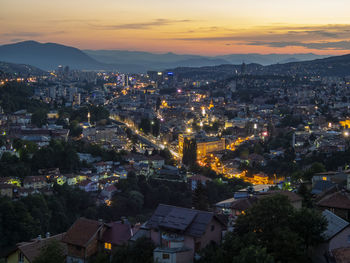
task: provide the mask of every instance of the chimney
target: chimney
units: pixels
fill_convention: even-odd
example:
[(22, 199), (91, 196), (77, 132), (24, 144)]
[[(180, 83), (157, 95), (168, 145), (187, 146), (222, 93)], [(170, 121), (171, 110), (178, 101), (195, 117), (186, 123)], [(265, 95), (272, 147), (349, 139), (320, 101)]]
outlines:
[(50, 238), (50, 232), (46, 232), (46, 238)]

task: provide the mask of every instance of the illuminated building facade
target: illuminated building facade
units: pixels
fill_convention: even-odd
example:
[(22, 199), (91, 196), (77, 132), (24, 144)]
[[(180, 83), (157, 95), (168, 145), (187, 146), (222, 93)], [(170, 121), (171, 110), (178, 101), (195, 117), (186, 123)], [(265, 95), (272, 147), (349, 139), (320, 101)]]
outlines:
[[(207, 137), (201, 138), (196, 138), (197, 148), (197, 159), (201, 159), (207, 155), (207, 154), (218, 151), (225, 150), (225, 138)], [(183, 146), (185, 138), (191, 139), (195, 138), (194, 134), (180, 134), (179, 137), (179, 154), (182, 155), (183, 151)]]

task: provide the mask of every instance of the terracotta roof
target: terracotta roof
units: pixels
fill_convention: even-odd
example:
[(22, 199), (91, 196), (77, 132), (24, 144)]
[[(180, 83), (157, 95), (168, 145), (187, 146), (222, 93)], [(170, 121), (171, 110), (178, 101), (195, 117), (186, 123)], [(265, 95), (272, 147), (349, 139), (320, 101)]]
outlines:
[(66, 244), (62, 243), (62, 239), (65, 234), (66, 233), (62, 233), (48, 238), (44, 238), (40, 240), (39, 239), (35, 239), (34, 241), (22, 243), (18, 246), (18, 248), (31, 263), (39, 254), (41, 249), (45, 246), (51, 241), (55, 240), (60, 241), (63, 246), (64, 252), (66, 255), (67, 253), (67, 249)]
[(128, 224), (124, 224), (121, 222), (112, 222), (114, 223), (107, 224), (107, 229), (104, 233), (102, 237), (101, 241), (110, 243), (114, 245), (121, 245), (127, 242), (131, 237), (131, 226)]
[(257, 198), (253, 197), (254, 198), (245, 198), (236, 200), (232, 203), (231, 208), (235, 210), (244, 211), (252, 207), (254, 203), (258, 202), (257, 201)]
[(149, 158), (147, 159), (155, 161), (159, 161), (166, 160), (164, 158), (159, 155), (157, 155), (151, 156), (153, 155), (147, 157)]
[(110, 185), (108, 186), (104, 189), (105, 191), (112, 192), (117, 191), (117, 189), (114, 185)]
[(91, 182), (92, 184), (92, 181), (88, 179), (85, 180), (80, 182), (79, 181), (78, 185), (83, 187), (88, 186)]
[(44, 181), (46, 181), (45, 177), (43, 176), (26, 176), (23, 181), (24, 184), (29, 183)]
[(348, 247), (344, 248), (340, 248), (332, 250), (332, 253), (334, 257), (336, 263), (350, 263), (350, 248)]
[(258, 154), (252, 153), (254, 154), (250, 154), (248, 157), (249, 160), (254, 161), (263, 161), (265, 160), (263, 156)]
[(98, 221), (86, 219), (87, 218), (80, 218), (75, 221), (75, 222), (70, 228), (67, 232), (63, 239), (63, 242), (83, 247), (86, 247), (91, 239), (96, 235), (103, 225), (103, 223)]
[(15, 186), (11, 184), (0, 183), (0, 189), (10, 189), (15, 188)]
[(212, 181), (213, 180), (209, 178), (202, 175), (197, 174), (192, 176), (188, 179), (190, 180), (201, 181), (206, 181), (204, 182), (208, 181)]
[(350, 209), (350, 200), (348, 196), (344, 193), (337, 192), (326, 196), (320, 200), (317, 204), (318, 206), (325, 207), (335, 208), (344, 209)]
[(269, 190), (271, 191), (259, 193), (258, 196), (258, 197), (271, 196), (269, 195), (280, 194), (286, 196), (287, 196), (290, 202), (295, 202), (302, 201), (302, 197), (295, 193), (290, 191), (282, 190)]

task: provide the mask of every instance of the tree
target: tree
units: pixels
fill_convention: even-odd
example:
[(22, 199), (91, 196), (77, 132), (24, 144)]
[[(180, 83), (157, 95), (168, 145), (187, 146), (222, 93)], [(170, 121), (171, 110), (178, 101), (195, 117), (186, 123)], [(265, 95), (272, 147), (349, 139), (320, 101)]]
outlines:
[(63, 246), (58, 241), (54, 240), (52, 240), (45, 246), (41, 249), (40, 253), (37, 258), (32, 262), (34, 263), (63, 263), (65, 262), (65, 258)]
[(165, 159), (165, 164), (170, 165), (174, 165), (176, 164), (175, 160), (174, 160), (172, 155), (168, 148), (166, 148), (164, 149), (159, 151), (159, 155)]
[(156, 111), (158, 111), (160, 107), (161, 103), (161, 100), (159, 96), (156, 101)]
[(152, 263), (153, 261), (153, 251), (155, 248), (155, 246), (151, 239), (143, 237), (138, 239), (133, 243), (130, 243), (127, 245), (122, 246), (117, 248), (113, 256), (112, 263), (117, 263), (121, 262), (130, 263), (137, 263), (141, 262), (146, 263)]
[(325, 219), (319, 214), (314, 211), (306, 209), (300, 210), (296, 210), (290, 203), (286, 196), (279, 195), (275, 195), (270, 197), (266, 197), (261, 200), (243, 215), (239, 216), (236, 223), (234, 232), (238, 235), (242, 236), (248, 233), (255, 233), (260, 246), (266, 247), (268, 252), (274, 257), (276, 261), (291, 262), (304, 262), (307, 257), (307, 248), (311, 245), (316, 245), (322, 241), (322, 234), (326, 227)]
[[(219, 262), (228, 263), (237, 262), (241, 263), (250, 262), (311, 262), (308, 258), (308, 247), (316, 245), (322, 242), (322, 234), (326, 228), (326, 223), (324, 218), (316, 211), (306, 209), (296, 210), (290, 203), (286, 196), (278, 195), (261, 198), (257, 203), (244, 214), (240, 215), (236, 221), (234, 231), (227, 233), (222, 244), (217, 250), (217, 253), (205, 252), (200, 262)], [(211, 261), (206, 261), (207, 254)]]
[(93, 263), (109, 263), (110, 261), (109, 255), (104, 253), (99, 252), (101, 253), (97, 254), (97, 256), (90, 261), (88, 262)]
[(45, 124), (47, 123), (47, 111), (44, 109), (38, 109), (32, 114), (31, 119), (32, 124), (36, 125), (37, 127), (41, 127)]
[(147, 134), (151, 132), (151, 123), (149, 119), (147, 118), (142, 118), (140, 123), (139, 125), (139, 129), (143, 131), (146, 135)]
[(156, 118), (155, 117), (151, 123), (151, 128), (152, 134), (154, 137), (158, 137), (160, 132), (160, 121)]
[(79, 125), (78, 121), (75, 120), (71, 122), (69, 126), (70, 134), (70, 136), (74, 137), (78, 137), (82, 134), (83, 130), (83, 128)]
[(183, 150), (183, 154), (182, 161), (185, 165), (193, 166), (196, 164), (197, 158), (197, 144), (195, 139), (184, 138)]
[(204, 210), (204, 211), (208, 210), (209, 204), (207, 190), (206, 186), (202, 186), (204, 185), (199, 181), (196, 186), (196, 188), (193, 193), (192, 202), (193, 207), (196, 209), (200, 210)]
[(322, 163), (318, 162), (314, 162), (311, 166), (303, 175), (304, 180), (311, 180), (314, 174), (327, 171), (326, 170), (325, 167)]
[(249, 263), (253, 262), (258, 263), (274, 263), (274, 257), (267, 253), (267, 252), (266, 248), (259, 247), (252, 245), (250, 246), (242, 249), (239, 255), (233, 258), (233, 262), (238, 263)]

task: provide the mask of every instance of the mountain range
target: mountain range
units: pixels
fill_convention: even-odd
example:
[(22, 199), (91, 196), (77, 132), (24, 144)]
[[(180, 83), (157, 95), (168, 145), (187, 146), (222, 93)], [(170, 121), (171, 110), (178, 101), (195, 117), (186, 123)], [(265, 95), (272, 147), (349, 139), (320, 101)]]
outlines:
[(93, 59), (79, 49), (54, 43), (41, 43), (33, 41), (25, 41), (12, 44), (9, 44), (0, 46), (0, 61), (22, 64), (28, 64), (46, 70), (51, 70), (55, 69), (60, 65), (67, 65), (75, 69), (89, 69), (91, 70), (106, 69), (106, 65)]
[(86, 54), (98, 61), (118, 65), (121, 70), (131, 71), (134, 67), (144, 72), (148, 70), (163, 70), (167, 68), (186, 67), (192, 67), (213, 66), (225, 64), (242, 64), (243, 62), (248, 64), (253, 63), (264, 65), (269, 65), (279, 63), (296, 62), (324, 58), (330, 56), (316, 55), (311, 53), (307, 54), (269, 54), (265, 55), (259, 54), (235, 54), (216, 56), (184, 55), (172, 53), (158, 54), (146, 52), (134, 51), (112, 50), (83, 50)]
[(181, 55), (172, 53), (158, 54), (146, 52), (115, 50), (82, 50), (72, 47), (54, 43), (41, 43), (34, 41), (24, 41), (0, 46), (0, 61), (23, 64), (28, 64), (46, 70), (51, 70), (55, 69), (60, 65), (67, 65), (73, 69), (96, 70), (117, 70), (121, 72), (132, 73), (140, 73), (149, 70), (163, 70), (167, 68), (186, 67), (192, 67), (215, 66), (223, 64), (228, 64), (255, 63), (263, 65), (270, 65), (278, 63), (295, 62), (318, 59), (323, 58), (328, 56), (315, 55), (311, 53), (307, 54), (270, 54), (266, 55), (256, 54), (236, 54), (217, 56)]

